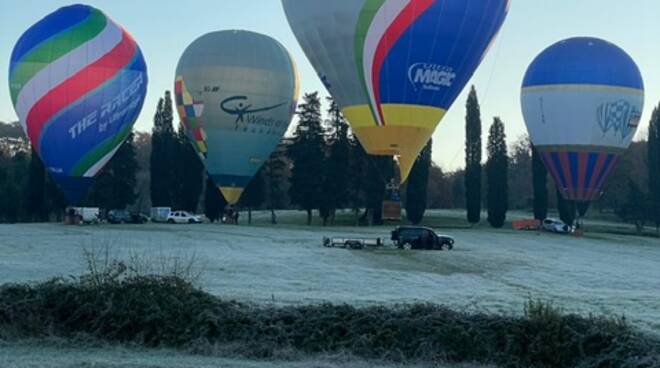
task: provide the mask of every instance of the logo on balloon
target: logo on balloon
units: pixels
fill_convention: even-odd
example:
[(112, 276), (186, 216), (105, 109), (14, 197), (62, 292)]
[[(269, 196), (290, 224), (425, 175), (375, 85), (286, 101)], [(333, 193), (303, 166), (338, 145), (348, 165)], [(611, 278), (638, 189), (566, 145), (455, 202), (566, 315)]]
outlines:
[[(258, 133), (275, 134), (276, 130), (283, 124), (288, 125), (285, 121), (279, 120), (264, 116), (260, 114), (277, 108), (287, 104), (283, 103), (265, 107), (254, 107), (249, 101), (247, 96), (234, 96), (223, 100), (220, 104), (220, 108), (226, 113), (230, 115), (236, 116), (235, 125), (235, 130), (239, 130), (248, 131), (248, 125), (252, 125), (252, 133)], [(257, 131), (257, 126), (259, 127)]]
[(456, 74), (452, 67), (435, 64), (427, 63), (415, 63), (410, 66), (408, 70), (408, 77), (410, 82), (415, 88), (415, 90), (423, 89), (424, 90), (437, 91), (443, 88), (451, 87), (456, 77)]
[(629, 136), (638, 127), (641, 117), (641, 113), (637, 108), (637, 107), (624, 100), (620, 100), (615, 102), (602, 104), (598, 109), (598, 124), (604, 135), (613, 130), (614, 134), (619, 134), (622, 140)]

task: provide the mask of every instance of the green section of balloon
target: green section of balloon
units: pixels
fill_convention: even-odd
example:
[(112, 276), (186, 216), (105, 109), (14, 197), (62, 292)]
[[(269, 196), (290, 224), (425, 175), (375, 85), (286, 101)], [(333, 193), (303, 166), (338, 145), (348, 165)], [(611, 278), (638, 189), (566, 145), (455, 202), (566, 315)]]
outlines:
[(279, 143), (288, 128), (296, 108), (299, 86), (296, 67), (287, 50), (277, 41), (267, 36), (247, 31), (228, 30), (210, 33), (199, 38), (186, 48), (178, 64), (176, 72), (175, 93), (177, 109), (188, 136), (213, 180), (229, 203), (237, 203), (243, 190)]

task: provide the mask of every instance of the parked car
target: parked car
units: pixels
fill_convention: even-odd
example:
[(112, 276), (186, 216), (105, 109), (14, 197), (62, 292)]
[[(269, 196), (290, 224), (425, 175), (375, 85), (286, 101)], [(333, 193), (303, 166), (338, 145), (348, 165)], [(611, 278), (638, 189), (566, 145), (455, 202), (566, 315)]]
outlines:
[(194, 215), (189, 213), (185, 211), (173, 211), (168, 215), (167, 220), (168, 223), (201, 223), (202, 221), (200, 216)]
[(568, 234), (573, 231), (572, 227), (566, 224), (562, 221), (557, 219), (547, 218), (543, 220), (543, 229), (547, 231), (557, 233), (564, 234)]
[(411, 250), (409, 249), (422, 249), (449, 250), (453, 249), (454, 241), (452, 237), (438, 234), (431, 228), (416, 226), (401, 226), (394, 229), (391, 234), (391, 240), (401, 249)]
[(100, 217), (100, 209), (96, 207), (69, 207), (66, 212), (67, 216), (67, 222), (73, 224), (95, 224), (99, 223)]
[(141, 224), (145, 223), (149, 221), (148, 217), (142, 214), (128, 211), (129, 210), (109, 210), (106, 217), (108, 222), (114, 224), (126, 223), (137, 224)]

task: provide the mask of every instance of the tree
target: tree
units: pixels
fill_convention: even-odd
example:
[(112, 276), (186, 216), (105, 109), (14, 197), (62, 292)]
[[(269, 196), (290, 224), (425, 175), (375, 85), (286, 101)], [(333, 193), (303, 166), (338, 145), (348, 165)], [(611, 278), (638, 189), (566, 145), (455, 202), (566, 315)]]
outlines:
[(175, 146), (175, 158), (172, 163), (176, 180), (172, 189), (172, 201), (176, 208), (195, 213), (198, 207), (203, 188), (203, 179), (204, 167), (197, 152), (189, 141), (184, 126), (180, 123)]
[(303, 103), (298, 106), (298, 113), (299, 121), (292, 142), (287, 151), (292, 164), (289, 193), (292, 204), (297, 205), (307, 212), (307, 224), (311, 226), (313, 209), (319, 208), (322, 194), (323, 175), (319, 175), (319, 169), (323, 163), (325, 146), (324, 133), (321, 123), (321, 105), (318, 92), (304, 94)]
[(503, 227), (506, 219), (506, 213), (508, 209), (508, 183), (507, 179), (508, 171), (508, 157), (504, 125), (500, 119), (496, 117), (490, 128), (488, 143), (488, 160), (486, 165), (487, 179), (487, 193), (488, 215), (488, 221), (492, 227), (499, 228)]
[(211, 178), (208, 174), (207, 177), (205, 186), (204, 205), (204, 212), (207, 218), (212, 222), (219, 221), (222, 212), (227, 204), (226, 201)]
[(649, 128), (649, 132), (647, 152), (648, 177), (649, 189), (650, 218), (654, 223), (656, 227), (656, 234), (660, 237), (660, 105), (654, 109)]
[(46, 201), (45, 194), (46, 171), (42, 161), (36, 152), (33, 149), (30, 158), (29, 168), (27, 182), (24, 193), (25, 212), (29, 220), (34, 221), (47, 221), (47, 214), (45, 202)]
[(638, 185), (631, 179), (629, 179), (628, 184), (627, 201), (616, 210), (617, 215), (623, 220), (634, 224), (636, 228), (637, 233), (641, 234), (644, 228), (646, 219), (648, 218), (650, 207), (647, 203), (648, 198), (642, 191)]
[(532, 177), (533, 185), (533, 206), (534, 218), (541, 221), (547, 218), (548, 208), (547, 172), (547, 170), (543, 162), (537, 149), (533, 147), (532, 150)]
[(93, 204), (104, 209), (123, 209), (133, 204), (137, 197), (135, 189), (137, 185), (136, 173), (139, 169), (136, 156), (136, 152), (134, 144), (134, 134), (131, 132), (112, 158), (95, 179), (95, 181), (90, 191), (90, 199)]
[(481, 135), (481, 127), (480, 108), (475, 87), (472, 85), (467, 101), (466, 107), (467, 111), (466, 116), (466, 131), (465, 154), (466, 158), (465, 179), (467, 218), (468, 222), (475, 224), (480, 221), (481, 201), (481, 173), (482, 169), (481, 162), (482, 158)]
[(360, 220), (359, 216), (360, 208), (365, 207), (366, 203), (367, 173), (369, 168), (368, 155), (355, 135), (350, 135), (349, 140), (349, 150), (348, 179), (347, 193), (348, 191), (348, 205), (353, 209), (355, 220), (355, 224), (358, 225)]
[(577, 209), (576, 206), (575, 201), (569, 200), (564, 199), (558, 188), (557, 190), (557, 207), (561, 221), (570, 226), (572, 226), (575, 224), (576, 214)]
[(152, 140), (150, 162), (150, 186), (152, 207), (169, 207), (173, 206), (172, 193), (178, 180), (175, 176), (174, 162), (176, 157), (174, 155), (177, 144), (177, 140), (172, 123), (173, 121), (173, 114), (171, 96), (169, 91), (166, 91), (164, 97), (159, 100), (154, 118), (154, 124), (152, 132)]
[(509, 208), (514, 209), (527, 209), (533, 204), (533, 174), (531, 169), (532, 165), (532, 150), (531, 143), (527, 135), (523, 135), (516, 140), (511, 146), (509, 151), (510, 155), (508, 171), (508, 185), (509, 193), (515, 193), (515, 195), (509, 197)]
[(405, 206), (407, 219), (413, 224), (419, 224), (423, 219), (427, 204), (428, 185), (429, 173), (432, 162), (432, 139), (430, 139), (416, 160), (412, 168), (406, 184), (406, 202)]
[(382, 212), (382, 208), (386, 193), (386, 185), (394, 176), (394, 161), (392, 156), (380, 156), (368, 155), (367, 160), (369, 164), (367, 168), (366, 195), (366, 200), (367, 210), (362, 221), (366, 220), (366, 216), (371, 213), (371, 225), (383, 225)]
[(239, 205), (248, 209), (248, 224), (252, 224), (252, 210), (260, 207), (263, 203), (265, 199), (265, 182), (264, 178), (265, 174), (265, 169), (262, 167), (256, 175), (251, 180), (243, 193), (239, 202)]
[(324, 227), (327, 223), (330, 216), (334, 222), (334, 213), (337, 208), (340, 208), (347, 204), (348, 186), (348, 172), (350, 149), (350, 144), (348, 134), (348, 125), (343, 117), (339, 108), (331, 98), (328, 99), (330, 106), (327, 111), (329, 118), (327, 122), (328, 127), (326, 138), (326, 154), (323, 161), (323, 184), (320, 211)]
[(283, 150), (280, 144), (270, 156), (264, 166), (264, 174), (265, 198), (268, 208), (271, 213), (271, 224), (277, 224), (277, 219), (275, 209), (282, 207), (286, 204), (283, 199), (285, 195), (284, 186), (284, 182), (286, 179), (286, 164)]

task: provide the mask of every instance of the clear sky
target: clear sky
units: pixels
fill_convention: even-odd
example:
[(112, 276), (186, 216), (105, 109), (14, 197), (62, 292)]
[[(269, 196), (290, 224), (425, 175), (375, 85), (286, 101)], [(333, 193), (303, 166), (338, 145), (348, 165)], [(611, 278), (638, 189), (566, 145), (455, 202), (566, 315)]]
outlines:
[[(493, 115), (503, 118), (510, 143), (526, 132), (520, 108), (519, 96), (522, 79), (528, 65), (539, 52), (556, 41), (573, 36), (592, 36), (606, 39), (625, 49), (635, 60), (642, 71), (646, 87), (646, 103), (638, 138), (645, 137), (652, 108), (660, 103), (660, 0), (512, 0), (511, 10), (497, 42), (479, 68), (470, 83), (476, 85), (481, 105), (484, 135), (484, 143)], [(303, 92), (318, 91), (327, 94), (290, 30), (280, 0), (88, 0), (87, 4), (100, 8), (132, 34), (142, 49), (148, 65), (150, 81), (146, 103), (136, 125), (138, 130), (149, 131), (157, 100), (165, 90), (173, 88), (174, 73), (178, 59), (188, 44), (204, 33), (225, 29), (245, 29), (267, 34), (281, 42), (291, 52), (299, 67)], [(74, 2), (59, 0), (1, 0), (3, 4), (0, 16), (0, 69), (5, 73), (3, 79), (4, 86), (0, 86), (0, 121), (17, 121), (10, 99), (6, 77), (11, 52), (15, 42), (28, 27), (57, 8)], [(463, 166), (464, 122), (467, 88), (459, 97), (434, 134), (434, 160), (445, 169), (452, 170)]]

